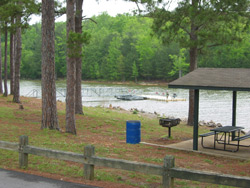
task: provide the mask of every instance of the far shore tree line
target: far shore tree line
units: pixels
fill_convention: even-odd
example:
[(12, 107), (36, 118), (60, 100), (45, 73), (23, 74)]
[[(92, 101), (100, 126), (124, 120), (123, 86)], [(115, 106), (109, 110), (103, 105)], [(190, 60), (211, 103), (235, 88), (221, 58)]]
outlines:
[[(83, 21), (83, 30), (87, 32), (91, 36), (89, 44), (84, 46), (82, 52), (82, 73), (81, 77), (83, 80), (134, 81), (146, 80), (151, 81), (157, 80), (166, 81), (170, 81), (179, 77), (179, 70), (182, 70), (182, 75), (189, 73), (189, 56), (187, 48), (182, 48), (175, 42), (165, 45), (157, 37), (152, 36), (153, 32), (150, 26), (152, 25), (152, 19), (145, 17), (139, 17), (125, 14), (112, 17), (105, 13), (92, 18), (97, 24), (89, 20)], [(231, 44), (223, 45), (202, 49), (199, 55), (198, 67), (231, 68), (250, 68), (250, 62), (249, 64), (250, 55), (249, 51), (250, 47), (250, 34), (246, 33), (242, 42), (235, 42)], [(22, 35), (22, 51), (21, 66), (20, 70), (21, 74), (21, 79), (41, 79), (41, 24), (37, 23), (29, 27)], [(66, 77), (66, 38), (66, 22), (57, 22), (55, 25), (55, 65), (56, 79), (65, 79)], [(186, 59), (181, 63), (177, 63), (173, 58)], [(4, 49), (4, 35), (2, 35), (2, 49)], [(10, 78), (10, 69), (8, 64), (8, 78)]]
[[(4, 58), (4, 63), (0, 57), (0, 93), (4, 92), (4, 96), (8, 95), (7, 81), (9, 77), (14, 102), (20, 103), (19, 94), (19, 78), (36, 79), (42, 79), (42, 123), (41, 128), (60, 129), (57, 116), (55, 82), (56, 78), (67, 78), (66, 109), (66, 131), (76, 135), (75, 120), (75, 113), (83, 114), (81, 96), (81, 80), (92, 79), (90, 80), (100, 79), (116, 81), (137, 80), (173, 80), (186, 73), (194, 70), (198, 67), (234, 67), (249, 68), (249, 42), (250, 38), (249, 29), (249, 14), (250, 0), (209, 1), (199, 0), (183, 0), (178, 2), (178, 6), (173, 10), (167, 9), (173, 1), (149, 0), (124, 0), (136, 2), (138, 6), (137, 16), (125, 14), (112, 17), (105, 13), (91, 18), (85, 18), (82, 10), (83, 0), (66, 0), (66, 9), (60, 9), (56, 0), (42, 0), (41, 4), (34, 0), (2, 0), (0, 4), (1, 40), (0, 56)], [(189, 100), (189, 109), (188, 124), (193, 125), (194, 93), (190, 89)], [(27, 20), (31, 14), (37, 14), (42, 12), (42, 22), (28, 27)], [(66, 22), (55, 23), (55, 15), (64, 13), (68, 16)], [(4, 90), (1, 84), (4, 77)]]

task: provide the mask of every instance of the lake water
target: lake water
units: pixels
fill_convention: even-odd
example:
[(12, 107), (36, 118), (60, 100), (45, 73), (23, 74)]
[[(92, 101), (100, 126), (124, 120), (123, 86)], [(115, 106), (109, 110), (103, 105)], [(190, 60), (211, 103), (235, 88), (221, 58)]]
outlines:
[[(137, 86), (113, 86), (101, 84), (84, 84), (81, 86), (87, 90), (84, 91), (83, 102), (83, 106), (101, 106), (108, 107), (110, 104), (114, 107), (120, 107), (129, 111), (132, 108), (136, 108), (143, 111), (153, 113), (155, 112), (161, 115), (174, 117), (183, 119), (188, 118), (188, 90), (182, 89), (168, 89), (167, 87)], [(232, 124), (232, 92), (228, 91), (222, 91), (200, 90), (200, 102), (199, 121), (203, 120), (207, 122), (211, 120), (217, 123), (221, 123), (223, 126)], [(237, 92), (237, 120), (236, 122), (237, 126), (241, 126), (245, 127), (245, 131), (250, 131), (250, 92)], [(119, 91), (123, 94), (148, 95), (161, 95), (165, 96), (167, 90), (171, 97), (175, 92), (177, 94), (177, 98), (187, 99), (186, 101), (172, 101), (168, 102), (151, 100), (129, 101), (118, 100), (114, 97)], [(38, 97), (40, 97), (41, 83), (37, 81), (21, 81), (20, 86), (20, 92), (22, 96), (27, 96), (27, 94), (31, 94), (33, 90), (38, 91)], [(65, 82), (57, 82), (57, 88), (60, 92), (58, 95), (58, 100), (64, 101), (66, 99), (60, 96), (65, 90), (66, 86)], [(98, 96), (98, 92), (101, 92), (103, 96)]]

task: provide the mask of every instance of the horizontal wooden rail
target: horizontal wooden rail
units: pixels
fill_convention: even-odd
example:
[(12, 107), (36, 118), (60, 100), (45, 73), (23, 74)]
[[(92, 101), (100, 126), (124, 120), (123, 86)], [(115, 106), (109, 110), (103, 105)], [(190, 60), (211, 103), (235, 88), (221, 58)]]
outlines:
[(31, 146), (28, 145), (23, 148), (23, 152), (29, 154), (37, 155), (38, 156), (42, 156), (50, 158), (58, 159), (63, 160), (75, 162), (84, 163), (84, 155), (82, 154), (70, 152), (55, 150), (48, 149)]
[(171, 177), (182, 179), (190, 180), (195, 181), (210, 183), (215, 184), (225, 185), (239, 187), (249, 187), (250, 183), (250, 179), (249, 177), (237, 176), (208, 172), (203, 171), (186, 169), (180, 168), (172, 168), (169, 173)]
[(90, 158), (88, 163), (92, 164), (96, 166), (99, 166), (112, 168), (125, 170), (130, 171), (141, 172), (147, 174), (158, 175), (162, 175), (163, 173), (163, 167), (159, 165), (150, 164), (137, 162), (130, 161), (118, 159), (105, 158), (94, 156), (91, 158)]
[(113, 159), (101, 157), (93, 156), (89, 158), (84, 157), (84, 154), (75, 153), (56, 150), (47, 149), (31, 146), (27, 145), (29, 146), (24, 146), (23, 151), (24, 153), (51, 158), (69, 161), (98, 166), (120, 169), (131, 171), (135, 171), (145, 173), (147, 174), (162, 175), (162, 170), (163, 170), (162, 166), (158, 165), (143, 163), (124, 160), (118, 159)]
[(8, 142), (4, 141), (0, 141), (0, 148), (3, 149), (15, 151), (18, 151), (19, 148), (19, 144), (17, 143)]
[(11, 150), (19, 152), (19, 166), (22, 168), (28, 168), (28, 154), (31, 154), (51, 158), (69, 161), (76, 162), (84, 164), (84, 178), (90, 180), (94, 179), (94, 167), (99, 166), (125, 170), (145, 173), (147, 174), (158, 175), (162, 176), (163, 186), (165, 188), (174, 187), (174, 178), (184, 179), (189, 180), (209, 183), (216, 184), (225, 185), (248, 188), (250, 184), (250, 177), (237, 176), (194, 170), (179, 168), (175, 167), (174, 156), (167, 156), (164, 158), (164, 162), (163, 166), (145, 163), (131, 161), (119, 159), (114, 159), (95, 156), (95, 151), (94, 146), (85, 146), (83, 154), (49, 149), (41, 148), (33, 146), (28, 145), (28, 136), (20, 136), (19, 143), (15, 143), (0, 141), (0, 149), (4, 149)]

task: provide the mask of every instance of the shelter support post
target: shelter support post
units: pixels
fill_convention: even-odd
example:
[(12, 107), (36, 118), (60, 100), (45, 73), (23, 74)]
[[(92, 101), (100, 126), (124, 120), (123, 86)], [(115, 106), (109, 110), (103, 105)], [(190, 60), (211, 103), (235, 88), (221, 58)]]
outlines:
[[(236, 124), (236, 113), (237, 99), (237, 91), (233, 91), (233, 97), (232, 112), (232, 126), (234, 126), (235, 128)], [(235, 133), (233, 131), (232, 135), (232, 139), (236, 138), (235, 137)]]
[(200, 90), (196, 89), (194, 91), (194, 118), (193, 133), (193, 150), (198, 150), (198, 129), (199, 113), (199, 91)]

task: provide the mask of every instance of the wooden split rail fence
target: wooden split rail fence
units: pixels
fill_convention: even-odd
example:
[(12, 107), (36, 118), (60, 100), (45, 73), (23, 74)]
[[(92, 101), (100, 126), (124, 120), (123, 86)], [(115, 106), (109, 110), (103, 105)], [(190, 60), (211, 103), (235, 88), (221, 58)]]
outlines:
[(118, 159), (114, 159), (95, 156), (94, 146), (89, 145), (84, 147), (84, 153), (82, 154), (41, 148), (28, 145), (28, 136), (20, 136), (19, 143), (13, 143), (4, 141), (0, 141), (0, 149), (10, 150), (19, 152), (19, 168), (28, 168), (28, 154), (31, 154), (51, 158), (69, 161), (78, 162), (84, 164), (84, 178), (90, 180), (94, 180), (94, 167), (97, 166), (119, 169), (131, 171), (140, 172), (147, 174), (156, 175), (162, 176), (162, 183), (164, 188), (174, 187), (174, 178), (184, 179), (188, 180), (211, 183), (216, 184), (226, 185), (238, 187), (243, 187), (247, 188), (250, 184), (250, 178), (248, 177), (228, 175), (195, 170), (186, 169), (180, 168), (175, 167), (175, 160), (173, 156), (167, 156), (164, 158), (164, 162), (163, 166), (151, 164), (130, 161)]

